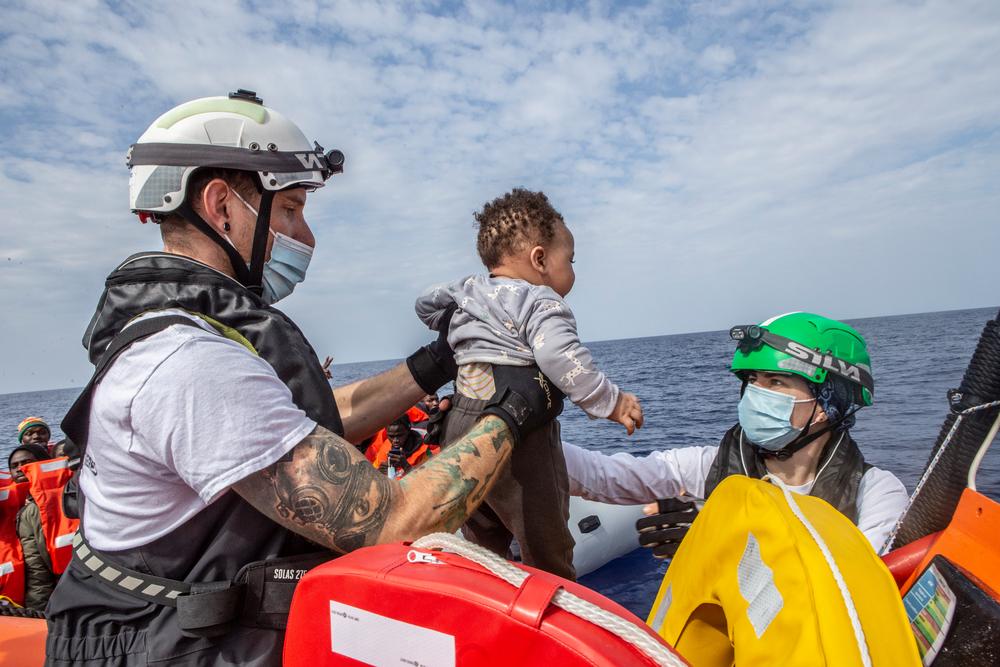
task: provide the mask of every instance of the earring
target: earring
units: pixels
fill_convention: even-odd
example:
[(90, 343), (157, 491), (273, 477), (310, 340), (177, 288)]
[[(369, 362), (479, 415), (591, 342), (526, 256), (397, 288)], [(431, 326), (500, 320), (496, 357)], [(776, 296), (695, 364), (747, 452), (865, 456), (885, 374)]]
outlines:
[(225, 222), (224, 225), (224, 231), (229, 232), (230, 230), (230, 224), (227, 222)]

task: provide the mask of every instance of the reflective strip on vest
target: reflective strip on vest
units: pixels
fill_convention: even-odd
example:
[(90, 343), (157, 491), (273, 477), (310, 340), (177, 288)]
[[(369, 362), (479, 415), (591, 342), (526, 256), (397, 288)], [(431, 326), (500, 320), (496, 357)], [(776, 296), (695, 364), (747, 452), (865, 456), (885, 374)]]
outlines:
[(15, 573), (15, 566), (13, 562), (9, 561), (0, 564), (0, 576), (11, 574)]
[(39, 465), (39, 469), (43, 472), (51, 472), (57, 470), (63, 469), (68, 467), (68, 459), (63, 458), (54, 460), (41, 462)]
[(783, 598), (775, 583), (772, 569), (762, 559), (759, 543), (753, 533), (749, 531), (746, 546), (737, 568), (738, 587), (741, 595), (748, 603), (746, 615), (759, 639), (783, 607)]
[(61, 535), (57, 536), (54, 541), (56, 548), (61, 548), (71, 546), (73, 542), (73, 539), (76, 534), (75, 530), (74, 532)]
[[(123, 572), (102, 560), (85, 544), (82, 536), (78, 533), (73, 536), (72, 542), (76, 555), (83, 566), (95, 575), (108, 582), (119, 586), (124, 589), (144, 597), (151, 602), (173, 606), (177, 597), (185, 593), (181, 590), (171, 589), (152, 580), (130, 575), (123, 576)], [(169, 581), (158, 579), (158, 581)]]
[(668, 584), (667, 589), (658, 607), (650, 627), (657, 633), (661, 633), (664, 620), (672, 601), (672, 586)]

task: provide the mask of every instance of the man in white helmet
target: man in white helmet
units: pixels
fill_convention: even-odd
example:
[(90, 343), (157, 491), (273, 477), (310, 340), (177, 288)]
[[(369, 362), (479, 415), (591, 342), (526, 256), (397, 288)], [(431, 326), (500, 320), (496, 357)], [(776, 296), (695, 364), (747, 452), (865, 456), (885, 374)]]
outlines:
[(492, 406), (467, 436), (399, 482), (380, 475), (354, 446), (454, 376), (454, 362), (446, 341), (438, 339), (386, 373), (331, 392), (321, 363), (300, 330), (273, 305), (304, 279), (315, 241), (302, 212), (310, 193), (343, 168), (343, 155), (309, 143), (297, 127), (248, 91), (184, 103), (158, 118), (129, 151), (131, 209), (144, 220), (160, 224), (164, 250), (130, 256), (110, 275), (84, 339), (96, 373), (64, 420), (63, 430), (82, 450), (78, 503), (83, 518), (72, 562), (49, 602), (47, 660), (51, 665), (168, 664), (227, 665), (279, 665), (286, 613), (297, 577), (311, 566), (358, 547), (457, 529), (482, 498), (520, 435), (559, 412), (561, 401), (549, 401), (531, 369), (510, 369)]

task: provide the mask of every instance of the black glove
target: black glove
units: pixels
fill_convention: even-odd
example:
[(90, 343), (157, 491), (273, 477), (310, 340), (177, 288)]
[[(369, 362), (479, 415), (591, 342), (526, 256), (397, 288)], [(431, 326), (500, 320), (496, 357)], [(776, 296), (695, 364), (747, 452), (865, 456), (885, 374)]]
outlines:
[(544, 376), (537, 366), (494, 366), (493, 371), (496, 392), (482, 413), (496, 416), (504, 420), (510, 429), (515, 445), (526, 434), (543, 424), (555, 419), (562, 412), (564, 394)]
[(639, 533), (639, 545), (653, 548), (653, 555), (658, 558), (673, 558), (682, 540), (687, 533), (699, 510), (698, 506), (694, 500), (684, 500), (680, 498), (657, 499), (658, 513), (641, 518), (636, 523), (636, 528)]
[(454, 353), (447, 341), (448, 332), (451, 319), (457, 309), (457, 304), (453, 304), (446, 309), (439, 325), (439, 334), (437, 339), (431, 343), (418, 349), (406, 359), (407, 366), (417, 384), (427, 394), (435, 393), (444, 384), (455, 379), (457, 374), (457, 366), (454, 359)]
[(450, 406), (451, 395), (441, 398), (439, 405), (444, 404), (448, 406), (446, 409), (440, 409), (429, 417), (427, 424), (426, 433), (423, 439), (424, 444), (437, 445), (442, 445), (444, 424), (448, 409)]

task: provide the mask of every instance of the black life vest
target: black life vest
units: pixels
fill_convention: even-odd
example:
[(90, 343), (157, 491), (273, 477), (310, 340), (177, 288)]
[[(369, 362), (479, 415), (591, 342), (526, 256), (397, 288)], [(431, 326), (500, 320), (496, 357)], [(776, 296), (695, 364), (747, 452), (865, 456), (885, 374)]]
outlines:
[[(159, 252), (131, 256), (111, 274), (83, 342), (96, 365), (106, 348), (129, 320), (147, 311), (176, 307), (209, 317), (244, 336), (290, 390), (294, 401), (309, 417), (335, 433), (342, 434), (343, 429), (333, 395), (315, 351), (290, 319), (230, 278), (201, 263), (182, 257)], [(273, 600), (261, 600), (257, 622), (247, 623), (245, 617), (221, 637), (193, 636), (180, 630), (176, 608), (151, 603), (101, 584), (75, 557), (50, 600), (47, 611), (49, 630), (46, 649), (49, 661), (58, 664), (128, 665), (159, 661), (168, 664), (207, 664), (278, 665), (281, 660), (283, 623), (276, 621), (269, 628), (268, 617), (282, 617)], [(231, 491), (167, 535), (141, 547), (112, 553), (115, 564), (155, 577), (192, 583), (232, 581), (245, 564), (316, 552), (318, 547), (271, 521)], [(85, 416), (62, 426), (80, 447), (86, 447)]]
[[(866, 463), (860, 449), (847, 431), (841, 435), (836, 433), (830, 438), (820, 459), (820, 472), (809, 495), (825, 500), (856, 524), (858, 519), (857, 500), (861, 478), (872, 466)], [(742, 474), (758, 480), (768, 473), (763, 460), (745, 438), (741, 438), (742, 430), (737, 424), (724, 435), (707, 477), (705, 487), (706, 499), (724, 478), (734, 474)]]

